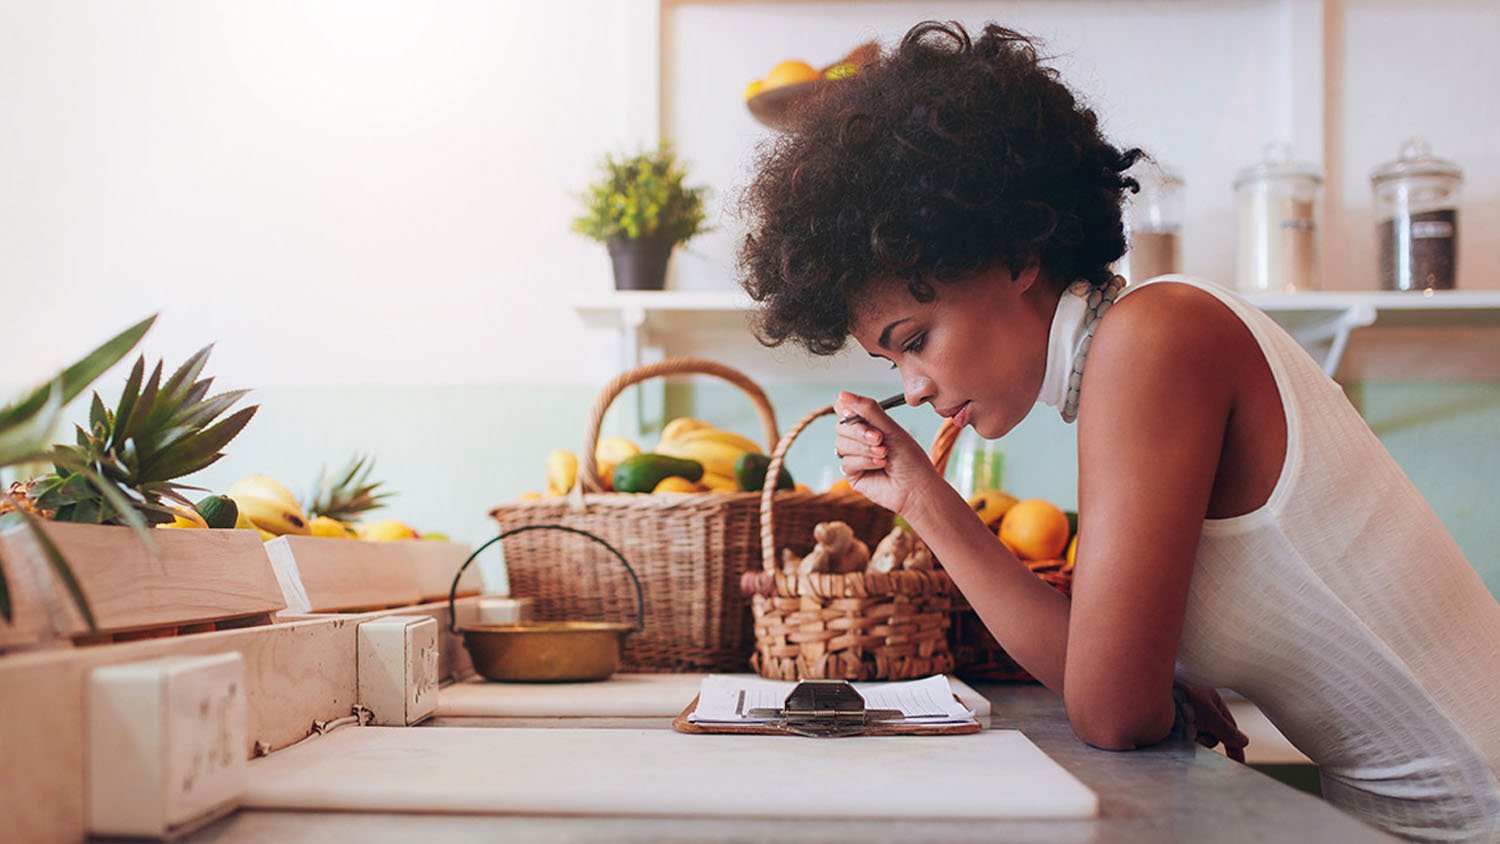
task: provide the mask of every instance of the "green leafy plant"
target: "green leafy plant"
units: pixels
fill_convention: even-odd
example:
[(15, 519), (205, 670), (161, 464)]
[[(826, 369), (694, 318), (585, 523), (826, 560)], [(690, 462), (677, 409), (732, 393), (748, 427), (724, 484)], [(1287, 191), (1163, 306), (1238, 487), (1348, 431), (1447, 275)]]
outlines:
[(662, 142), (655, 150), (621, 158), (607, 153), (600, 165), (600, 175), (580, 197), (585, 206), (585, 213), (573, 221), (573, 231), (597, 241), (606, 242), (616, 238), (639, 239), (661, 236), (675, 246), (704, 231), (704, 203), (707, 187), (684, 187), (685, 172), (669, 142)]
[[(200, 378), (212, 347), (198, 351), (163, 383), (160, 361), (146, 378), (144, 356), (137, 359), (115, 408), (107, 409), (97, 391), (92, 398), (87, 428), (77, 425), (76, 445), (58, 445), (53, 451), (65, 460), (54, 460), (57, 471), (35, 481), (35, 497), (39, 507), (53, 511), (54, 520), (95, 524), (128, 524), (137, 519), (156, 525), (174, 520), (174, 506), (192, 511), (195, 504), (180, 491), (191, 489), (176, 480), (208, 467), (223, 456), (221, 449), (241, 431), (257, 410), (257, 405), (240, 409), (219, 422), (214, 421), (249, 391), (237, 390), (210, 396), (213, 378)], [(94, 483), (80, 467), (86, 467), (106, 482)], [(104, 493), (111, 486), (118, 496)]]
[[(154, 322), (154, 315), (134, 325), (112, 338), (60, 373), (19, 400), (0, 409), (0, 469), (42, 461), (80, 474), (84, 483), (92, 485), (100, 495), (120, 506), (126, 506), (123, 496), (107, 481), (85, 464), (47, 444), (66, 405), (133, 349)], [(0, 530), (19, 521), (28, 526), (49, 565), (68, 591), (90, 629), (94, 629), (94, 619), (75, 577), (60, 551), (41, 528), (37, 506), (26, 493), (23, 485), (19, 484), (11, 494), (0, 494)], [(0, 566), (0, 615), (7, 623), (13, 619), (9, 587), (3, 570)], [(144, 531), (145, 522), (135, 515), (126, 522)]]

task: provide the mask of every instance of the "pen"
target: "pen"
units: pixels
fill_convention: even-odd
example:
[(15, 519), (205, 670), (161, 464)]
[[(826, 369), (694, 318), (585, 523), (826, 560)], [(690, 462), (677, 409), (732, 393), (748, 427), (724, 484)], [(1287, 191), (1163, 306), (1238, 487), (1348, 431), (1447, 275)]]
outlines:
[[(905, 403), (905, 397), (904, 393), (898, 393), (879, 402), (879, 407), (883, 410), (888, 410), (900, 404)], [(839, 419), (838, 424), (843, 424), (856, 421), (867, 422), (861, 416), (852, 413)]]

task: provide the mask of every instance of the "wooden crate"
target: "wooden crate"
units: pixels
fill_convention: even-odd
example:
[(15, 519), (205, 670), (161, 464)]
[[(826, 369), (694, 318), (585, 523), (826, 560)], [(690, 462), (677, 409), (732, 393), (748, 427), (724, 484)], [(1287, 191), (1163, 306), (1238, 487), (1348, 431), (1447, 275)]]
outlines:
[[(455, 542), (418, 540), (399, 543), (407, 553), (416, 572), (421, 598), (423, 602), (447, 600), (455, 573), (471, 554), (470, 547)], [(479, 594), (484, 590), (477, 559), (464, 572), (459, 582), (456, 597), (465, 597)]]
[(422, 589), (408, 546), (419, 542), (380, 542), (312, 536), (282, 536), (265, 543), (265, 550), (270, 559), (285, 600), (287, 615), (314, 613), (361, 611), (416, 604), (420, 601)]
[(204, 631), (264, 622), (286, 605), (259, 536), (255, 532), (236, 530), (153, 530), (151, 536), (158, 549), (155, 553), (132, 528), (49, 522), (42, 527), (69, 563), (90, 606), (98, 628), (93, 634), (47, 563), (28, 527), (16, 526), (0, 534), (0, 555), (13, 598), (14, 620), (11, 625), (0, 624), (0, 650), (31, 646), (61, 637), (62, 641), (94, 642)]

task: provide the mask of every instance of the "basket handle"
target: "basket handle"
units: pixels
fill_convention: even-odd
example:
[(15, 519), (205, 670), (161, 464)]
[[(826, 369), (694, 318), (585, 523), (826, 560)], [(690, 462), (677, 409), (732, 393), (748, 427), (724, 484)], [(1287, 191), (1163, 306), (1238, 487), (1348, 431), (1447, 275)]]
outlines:
[[(785, 456), (793, 442), (807, 426), (817, 419), (834, 412), (834, 407), (829, 405), (810, 413), (801, 419), (786, 432), (773, 450), (761, 494), (760, 509), (760, 532), (763, 570), (768, 574), (774, 574), (779, 568), (776, 553), (774, 525), (774, 497), (779, 476)], [(952, 425), (951, 420), (945, 419), (940, 427), (929, 452), (929, 457), (940, 475), (944, 473), (952, 448), (961, 430)]]
[(604, 416), (611, 404), (626, 387), (653, 378), (681, 374), (698, 374), (718, 377), (738, 387), (749, 396), (763, 426), (768, 446), (777, 444), (777, 427), (773, 408), (765, 392), (749, 377), (737, 369), (711, 360), (687, 357), (676, 357), (631, 369), (617, 376), (604, 386), (591, 409), (582, 452), (579, 456), (580, 466), (576, 482), (584, 492), (601, 492), (603, 488), (598, 473), (595, 452)]
[(448, 599), (448, 619), (450, 632), (458, 634), (455, 605), (457, 588), (464, 571), (477, 558), (481, 552), (493, 544), (514, 535), (535, 530), (555, 530), (575, 534), (588, 539), (602, 546), (617, 558), (624, 567), (632, 582), (637, 599), (637, 619), (634, 632), (638, 632), (644, 628), (644, 599), (642, 587), (636, 573), (622, 554), (607, 542), (590, 532), (568, 526), (555, 524), (535, 524), (521, 526), (503, 532), (476, 548), (455, 573)]

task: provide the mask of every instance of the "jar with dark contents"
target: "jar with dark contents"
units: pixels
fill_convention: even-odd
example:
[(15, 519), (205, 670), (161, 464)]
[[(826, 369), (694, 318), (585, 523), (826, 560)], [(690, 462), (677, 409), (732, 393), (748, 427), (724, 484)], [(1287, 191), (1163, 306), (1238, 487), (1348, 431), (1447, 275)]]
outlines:
[(1458, 194), (1462, 179), (1461, 169), (1451, 162), (1433, 157), (1425, 141), (1414, 139), (1404, 145), (1399, 158), (1380, 167), (1370, 176), (1375, 197), (1380, 270), (1383, 288), (1389, 290), (1420, 291), (1446, 290), (1455, 288), (1458, 224)]

